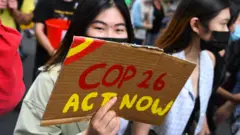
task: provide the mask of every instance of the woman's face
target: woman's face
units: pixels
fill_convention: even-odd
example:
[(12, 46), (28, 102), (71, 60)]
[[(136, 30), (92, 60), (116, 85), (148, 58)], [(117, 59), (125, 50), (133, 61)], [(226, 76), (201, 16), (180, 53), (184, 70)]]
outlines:
[(120, 12), (116, 7), (112, 7), (100, 12), (100, 13), (93, 21), (88, 27), (86, 35), (91, 37), (108, 38), (128, 38), (128, 35), (126, 26), (124, 18)]
[(224, 9), (214, 18), (210, 21), (208, 27), (210, 31), (208, 32), (207, 32), (203, 30), (200, 30), (203, 32), (199, 32), (202, 34), (200, 35), (202, 39), (206, 40), (210, 40), (211, 38), (211, 34), (210, 30), (211, 31), (226, 32), (229, 31), (228, 26), (229, 25), (227, 25), (230, 19), (230, 12), (229, 8), (225, 8), (227, 9)]

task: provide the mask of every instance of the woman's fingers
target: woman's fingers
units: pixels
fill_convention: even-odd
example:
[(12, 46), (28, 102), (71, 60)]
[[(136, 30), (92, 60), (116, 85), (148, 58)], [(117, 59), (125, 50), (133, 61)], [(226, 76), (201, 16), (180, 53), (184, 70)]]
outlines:
[(116, 117), (108, 124), (107, 129), (111, 131), (109, 131), (110, 133), (110, 135), (116, 135), (118, 132), (120, 128), (120, 117)]
[(114, 111), (110, 111), (106, 113), (104, 117), (100, 120), (101, 122), (102, 127), (107, 128), (107, 127), (112, 120), (116, 117), (116, 112)]
[(92, 135), (90, 134), (103, 135), (111, 135), (112, 133), (116, 133), (113, 135), (116, 135), (120, 127), (120, 118), (118, 117), (116, 117), (116, 112), (114, 111), (109, 111), (114, 104), (116, 103), (117, 99), (116, 97), (112, 99), (109, 102), (99, 109), (93, 117), (90, 123), (90, 125), (87, 131), (87, 134)]
[(117, 101), (117, 97), (112, 98), (107, 104), (106, 104), (97, 111), (92, 120), (95, 121), (100, 121), (105, 115), (109, 110), (116, 102)]

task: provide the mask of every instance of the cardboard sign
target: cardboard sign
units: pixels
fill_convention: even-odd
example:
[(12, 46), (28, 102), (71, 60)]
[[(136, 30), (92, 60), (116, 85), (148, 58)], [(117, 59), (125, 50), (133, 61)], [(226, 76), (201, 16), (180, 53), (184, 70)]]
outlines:
[(110, 42), (88, 38), (79, 37), (75, 37), (72, 45), (64, 62), (64, 66), (60, 74), (45, 111), (41, 125), (43, 126), (67, 123), (84, 121), (88, 121), (100, 107), (107, 103), (111, 98), (117, 96), (118, 100), (112, 109), (115, 110), (118, 115), (126, 119), (136, 121), (157, 125), (161, 123), (172, 106), (175, 99), (183, 87), (195, 67), (195, 65), (163, 53), (162, 51), (151, 49), (134, 47), (130, 45)]

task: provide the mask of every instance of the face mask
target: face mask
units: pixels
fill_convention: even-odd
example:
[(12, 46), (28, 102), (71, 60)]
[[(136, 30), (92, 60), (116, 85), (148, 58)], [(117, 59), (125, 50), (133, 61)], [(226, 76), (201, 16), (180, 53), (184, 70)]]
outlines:
[(240, 24), (236, 25), (234, 32), (231, 34), (231, 41), (236, 41), (240, 39)]
[(123, 43), (127, 43), (128, 41), (128, 39), (126, 38), (113, 38), (99, 37), (93, 37), (91, 38), (96, 38), (102, 40), (114, 42)]
[(228, 46), (230, 36), (230, 32), (222, 32), (212, 31), (212, 39), (210, 41), (206, 41), (201, 39), (201, 41), (200, 46), (202, 50), (207, 50), (215, 52), (218, 52), (224, 49)]

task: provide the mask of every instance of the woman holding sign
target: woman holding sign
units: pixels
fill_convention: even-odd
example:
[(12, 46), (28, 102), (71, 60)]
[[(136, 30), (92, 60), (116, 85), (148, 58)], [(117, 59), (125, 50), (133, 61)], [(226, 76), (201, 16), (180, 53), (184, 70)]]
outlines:
[(61, 68), (61, 64), (64, 60), (66, 56), (71, 44), (73, 40), (73, 36), (83, 36), (94, 37), (109, 40), (121, 42), (132, 42), (133, 38), (133, 30), (127, 5), (126, 5), (124, 0), (81, 0), (78, 7), (75, 12), (71, 24), (67, 33), (64, 39), (60, 48), (49, 62), (45, 68), (42, 72), (37, 78), (30, 89), (23, 102), (22, 108), (20, 113), (14, 133), (16, 135), (61, 135), (107, 135), (111, 135), (122, 134), (126, 128), (128, 121), (119, 118), (114, 111), (108, 111), (118, 99), (114, 98), (111, 100), (104, 106), (98, 110), (89, 123), (76, 123), (63, 125), (59, 125), (46, 127), (42, 127), (39, 125), (41, 120), (50, 96)]
[[(208, 103), (212, 90), (215, 61), (213, 54), (207, 51), (208, 48), (220, 48), (224, 49), (228, 43), (230, 34), (227, 25), (230, 18), (229, 4), (227, 0), (182, 0), (173, 18), (165, 32), (161, 36), (156, 43), (157, 46), (164, 49), (166, 53), (170, 53), (179, 58), (193, 62), (197, 65), (194, 71), (177, 98), (172, 108), (161, 126), (153, 127), (157, 134), (162, 135), (170, 135), (193, 134), (207, 135), (210, 134), (205, 114), (207, 109)], [(139, 135), (147, 135), (151, 126), (147, 124), (136, 123), (134, 127), (134, 134)]]

